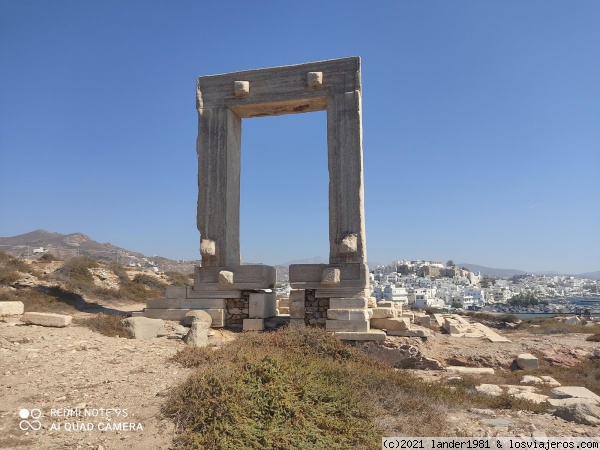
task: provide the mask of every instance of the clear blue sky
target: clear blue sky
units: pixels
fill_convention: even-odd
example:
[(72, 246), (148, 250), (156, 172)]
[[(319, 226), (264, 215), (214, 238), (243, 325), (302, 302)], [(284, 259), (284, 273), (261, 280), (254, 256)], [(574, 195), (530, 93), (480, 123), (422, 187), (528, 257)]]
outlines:
[[(96, 239), (150, 255), (158, 254), (175, 259), (199, 259), (199, 235), (195, 220), (197, 188), (195, 81), (198, 76), (351, 56), (362, 57), (364, 156), (368, 261), (372, 265), (402, 258), (436, 259), (534, 271), (553, 270), (574, 273), (600, 270), (600, 3), (596, 1), (300, 1), (42, 1), (0, 0), (0, 237), (13, 236), (39, 228), (62, 233), (82, 232)], [(328, 258), (326, 120), (325, 112), (243, 120), (241, 244), (244, 261), (274, 263), (318, 256)]]

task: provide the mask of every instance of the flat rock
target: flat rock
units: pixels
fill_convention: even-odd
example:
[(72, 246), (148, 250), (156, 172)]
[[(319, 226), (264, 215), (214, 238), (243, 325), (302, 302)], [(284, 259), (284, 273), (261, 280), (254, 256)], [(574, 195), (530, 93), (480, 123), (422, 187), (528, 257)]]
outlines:
[(593, 399), (579, 398), (566, 398), (558, 399), (548, 398), (545, 402), (554, 407), (566, 406), (583, 403), (595, 405), (599, 405), (597, 401)]
[(538, 358), (533, 355), (529, 353), (524, 353), (517, 356), (515, 361), (519, 368), (526, 370), (530, 370), (539, 368), (539, 363)]
[(583, 403), (574, 404), (565, 406), (559, 406), (555, 412), (554, 415), (568, 421), (588, 425), (600, 425), (600, 407), (594, 405)]
[(130, 317), (122, 321), (125, 326), (130, 332), (134, 339), (148, 339), (157, 337), (160, 334), (164, 333), (164, 323), (162, 319), (153, 319), (145, 317)]
[(522, 384), (541, 384), (545, 382), (542, 379), (542, 378), (530, 375), (524, 375), (520, 382)]
[(596, 401), (600, 403), (600, 396), (599, 396), (585, 387), (573, 386), (563, 386), (552, 389), (551, 394), (552, 398), (582, 398), (591, 399)]
[(475, 387), (475, 388), (479, 393), (492, 396), (499, 396), (503, 394), (503, 391), (501, 387), (497, 385), (493, 384), (482, 384), (480, 385)]
[(21, 317), (21, 321), (26, 323), (31, 324), (50, 327), (65, 327), (69, 325), (72, 320), (72, 316), (52, 313), (27, 312)]
[(212, 324), (212, 316), (205, 311), (201, 310), (194, 310), (186, 313), (184, 320), (184, 323), (191, 324), (196, 321), (200, 321), (208, 324), (209, 328)]
[(514, 422), (510, 420), (505, 419), (493, 418), (485, 418), (487, 419), (482, 419), (481, 418), (480, 423), (490, 426), (501, 427), (507, 427), (512, 426)]
[(494, 374), (494, 368), (476, 368), (470, 367), (452, 366), (448, 366), (444, 369), (449, 372), (468, 374)]
[(24, 313), (24, 306), (23, 302), (19, 301), (0, 301), (0, 316), (20, 315)]
[(208, 344), (208, 333), (210, 326), (208, 323), (201, 321), (194, 321), (188, 334), (184, 336), (183, 341), (187, 344), (193, 347), (206, 347)]
[(523, 399), (535, 403), (540, 404), (545, 402), (548, 398), (549, 397), (545, 395), (532, 392), (523, 391), (518, 393), (513, 394), (514, 397), (517, 398)]

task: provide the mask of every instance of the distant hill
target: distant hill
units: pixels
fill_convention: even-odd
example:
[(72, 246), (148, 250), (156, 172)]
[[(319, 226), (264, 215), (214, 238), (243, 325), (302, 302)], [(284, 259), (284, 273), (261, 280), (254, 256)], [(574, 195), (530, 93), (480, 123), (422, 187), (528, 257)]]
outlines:
[(493, 277), (505, 278), (511, 277), (517, 275), (525, 275), (529, 273), (521, 270), (513, 269), (505, 269), (493, 268), (472, 264), (465, 263), (461, 263), (456, 265), (459, 267), (463, 267), (467, 268), (471, 272), (481, 272), (481, 274)]
[(578, 277), (583, 278), (596, 279), (600, 280), (600, 271), (597, 271), (593, 272), (589, 272), (577, 275)]
[(82, 233), (63, 234), (40, 229), (13, 237), (0, 237), (0, 250), (21, 257), (34, 257), (33, 249), (42, 247), (57, 257), (63, 259), (75, 256), (88, 256), (98, 260), (107, 262), (114, 261), (124, 264), (137, 264), (141, 267), (155, 265), (165, 271), (176, 270), (174, 271), (192, 272), (196, 261), (189, 261), (182, 263), (158, 256), (147, 257), (141, 253), (122, 248), (109, 243), (100, 243)]
[(119, 253), (123, 256), (129, 255), (141, 258), (145, 256), (140, 253), (121, 248), (110, 243), (99, 243), (83, 233), (64, 234), (38, 229), (39, 230), (12, 237), (0, 237), (0, 249), (13, 253), (17, 253), (21, 256), (26, 256), (31, 255), (34, 247), (42, 247), (57, 256), (62, 257), (81, 255), (85, 255), (97, 259), (116, 260)]

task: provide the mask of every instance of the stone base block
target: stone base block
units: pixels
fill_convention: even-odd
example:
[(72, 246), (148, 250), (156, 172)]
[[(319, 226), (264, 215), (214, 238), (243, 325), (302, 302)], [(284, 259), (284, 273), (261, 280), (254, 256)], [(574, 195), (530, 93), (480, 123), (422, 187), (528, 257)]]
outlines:
[(24, 313), (24, 306), (23, 302), (17, 301), (0, 301), (0, 316), (16, 315), (20, 315)]
[(206, 298), (210, 299), (219, 298), (232, 298), (237, 299), (241, 298), (242, 294), (242, 290), (230, 290), (208, 291), (196, 290), (191, 286), (187, 286), (185, 298)]
[(345, 321), (362, 320), (369, 320), (369, 310), (363, 309), (327, 309), (327, 319), (332, 320), (341, 320)]
[(264, 319), (262, 318), (256, 318), (252, 319), (243, 319), (243, 331), (263, 331), (265, 327), (264, 326)]
[(378, 319), (374, 318), (370, 320), (370, 324), (373, 328), (380, 329), (384, 329), (390, 331), (405, 331), (410, 329), (410, 324), (407, 318), (386, 318)]
[(208, 313), (212, 319), (212, 328), (219, 328), (224, 327), (225, 323), (224, 318), (224, 309), (211, 308), (203, 309), (205, 308), (185, 309), (162, 309), (146, 308), (143, 313), (144, 317), (155, 319), (172, 320), (180, 321), (185, 319), (187, 313), (196, 310), (202, 310)]
[(358, 298), (330, 298), (330, 303), (329, 305), (331, 309), (367, 309), (368, 305), (368, 298), (364, 297), (360, 297)]
[(275, 316), (276, 314), (276, 308), (277, 304), (275, 292), (268, 292), (263, 293), (249, 293), (249, 319), (262, 319)]
[(50, 327), (65, 327), (69, 325), (72, 320), (72, 316), (52, 313), (27, 312), (21, 317), (21, 321), (26, 323), (31, 324)]
[(166, 298), (169, 299), (186, 298), (187, 294), (187, 286), (167, 286), (166, 289)]
[(163, 320), (157, 319), (152, 319), (144, 317), (131, 317), (123, 320), (123, 322), (135, 339), (142, 339), (155, 338), (160, 334), (164, 333), (164, 324)]
[(221, 309), (225, 308), (225, 298), (214, 298), (210, 299), (206, 298), (201, 299), (187, 298), (170, 299), (166, 298), (167, 299), (148, 299), (146, 304), (147, 308), (151, 308), (170, 309), (174, 308), (179, 309)]
[(305, 315), (305, 305), (304, 290), (299, 290), (297, 291), (291, 291), (289, 299), (289, 314), (292, 319), (304, 319)]
[(396, 311), (394, 308), (390, 308), (379, 307), (371, 309), (373, 312), (372, 318), (376, 319), (395, 318), (396, 316)]
[(416, 337), (420, 337), (427, 338), (431, 336), (430, 330), (422, 329), (410, 329), (406, 330), (387, 330), (387, 334), (390, 336)]
[(339, 331), (346, 332), (344, 331), (353, 332), (368, 332), (370, 329), (369, 320), (326, 320), (326, 330), (335, 332)]
[(335, 336), (342, 340), (346, 340), (375, 341), (385, 341), (386, 337), (386, 333), (382, 331), (378, 330), (371, 330), (368, 332), (335, 332), (334, 335)]
[(527, 353), (517, 355), (516, 362), (519, 368), (527, 370), (530, 369), (538, 369), (539, 365), (538, 358), (531, 354)]
[(421, 316), (419, 317), (419, 321), (420, 325), (425, 326), (430, 326), (431, 324), (431, 316), (427, 315), (423, 316)]
[(336, 288), (318, 289), (315, 292), (315, 298), (342, 298), (365, 297), (369, 297), (370, 293), (368, 289), (347, 288), (343, 288), (335, 287)]
[[(225, 291), (238, 290), (257, 290), (274, 288), (276, 283), (276, 270), (274, 267), (265, 265), (242, 265), (234, 267), (196, 267), (194, 279), (194, 291), (217, 291), (221, 290)], [(231, 272), (232, 276), (232, 282), (227, 284), (220, 283), (220, 276), (221, 272)]]
[[(289, 276), (290, 284), (293, 289), (312, 289), (323, 290), (338, 288), (346, 289), (351, 288), (356, 290), (368, 288), (369, 282), (369, 276), (367, 264), (361, 263), (345, 263), (343, 264), (293, 264), (289, 266)], [(327, 279), (323, 282), (323, 272), (333, 271), (337, 274), (339, 270), (339, 283), (337, 277), (334, 281)]]
[(305, 323), (304, 318), (300, 319), (295, 318), (291, 318), (289, 324), (290, 328), (302, 328), (306, 327)]

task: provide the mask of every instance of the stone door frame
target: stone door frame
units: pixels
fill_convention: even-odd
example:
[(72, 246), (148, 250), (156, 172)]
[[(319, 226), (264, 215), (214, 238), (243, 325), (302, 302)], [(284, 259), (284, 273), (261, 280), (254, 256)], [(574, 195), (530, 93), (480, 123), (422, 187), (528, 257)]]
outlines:
[(241, 132), (243, 118), (281, 115), (326, 110), (329, 181), (329, 264), (347, 266), (356, 264), (366, 267), (366, 249), (362, 144), (361, 79), (359, 56), (318, 62), (199, 77), (197, 83), (197, 107), (199, 118), (199, 127), (197, 143), (198, 165), (198, 193), (197, 225), (201, 235), (202, 268), (241, 270), (239, 228)]

